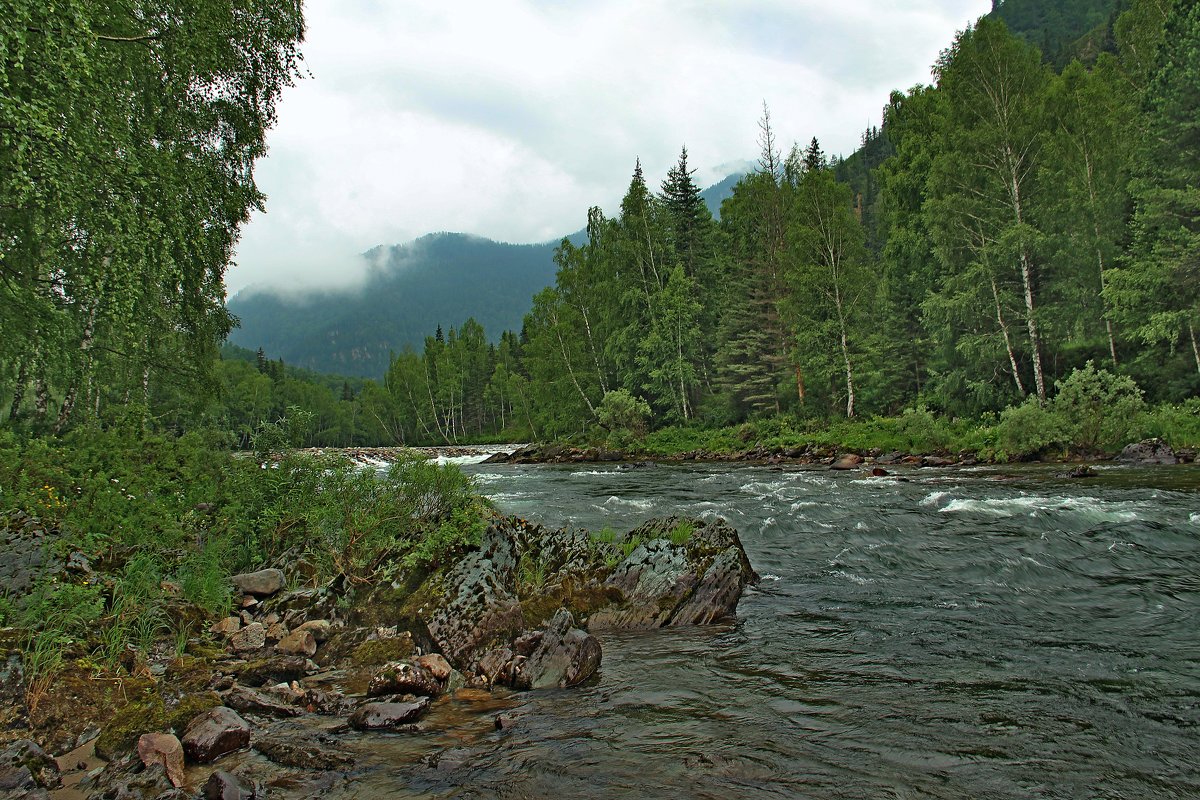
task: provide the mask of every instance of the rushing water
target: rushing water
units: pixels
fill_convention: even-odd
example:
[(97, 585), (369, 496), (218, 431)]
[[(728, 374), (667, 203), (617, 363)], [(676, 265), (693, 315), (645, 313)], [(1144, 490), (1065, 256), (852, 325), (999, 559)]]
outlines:
[[(711, 628), (603, 635), (604, 659), (599, 677), (573, 690), (514, 695), (476, 712), (449, 704), (442, 712), (450, 730), (434, 742), (403, 736), (376, 737), (367, 747), (377, 758), (348, 788), (345, 796), (568, 798), (787, 798), (1165, 798), (1200, 797), (1200, 473), (1191, 467), (1159, 471), (1107, 470), (1091, 481), (1063, 481), (1047, 471), (915, 471), (884, 479), (806, 469), (713, 465), (638, 469), (481, 466), (467, 468), (502, 510), (549, 524), (625, 530), (648, 517), (673, 513), (725, 518), (737, 528), (762, 582), (742, 597), (736, 622)], [(516, 721), (511, 730), (489, 730), (497, 707)]]

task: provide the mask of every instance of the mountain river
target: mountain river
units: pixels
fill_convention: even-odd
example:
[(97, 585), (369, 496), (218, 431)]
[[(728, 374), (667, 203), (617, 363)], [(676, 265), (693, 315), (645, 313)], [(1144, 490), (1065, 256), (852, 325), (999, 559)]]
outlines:
[[(672, 514), (725, 518), (738, 529), (761, 582), (742, 597), (736, 621), (715, 627), (604, 635), (601, 673), (582, 687), (447, 704), (430, 716), (430, 736), (373, 736), (361, 742), (364, 769), (334, 794), (342, 797), (591, 798), (1196, 798), (1200, 789), (1200, 467), (1145, 470), (1100, 467), (1100, 477), (1073, 481), (1055, 477), (1063, 468), (914, 469), (879, 479), (809, 468), (714, 465), (662, 466), (626, 471), (611, 467), (479, 465), (465, 467), (501, 510), (550, 525), (626, 530), (648, 517)], [(512, 721), (512, 728), (494, 730), (497, 713)]]

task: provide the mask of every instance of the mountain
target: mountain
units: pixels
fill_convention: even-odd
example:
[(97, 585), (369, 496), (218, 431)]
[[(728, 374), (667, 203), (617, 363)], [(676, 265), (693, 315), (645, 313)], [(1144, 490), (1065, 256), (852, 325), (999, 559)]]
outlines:
[[(324, 373), (379, 378), (387, 370), (391, 354), (409, 345), (418, 350), (440, 325), (445, 330), (474, 317), (494, 341), (504, 330), (520, 330), (534, 294), (554, 283), (556, 268), (552, 256), (560, 240), (539, 244), (509, 244), (459, 233), (434, 233), (402, 245), (377, 247), (363, 255), (372, 265), (364, 284), (351, 288), (280, 292), (268, 287), (252, 287), (234, 295), (227, 306), (241, 321), (229, 338), (230, 343), (254, 351), (261, 347), (270, 358), (281, 358), (288, 364)], [(741, 175), (731, 175), (702, 193), (715, 215)], [(584, 230), (566, 236), (577, 244), (587, 241)]]

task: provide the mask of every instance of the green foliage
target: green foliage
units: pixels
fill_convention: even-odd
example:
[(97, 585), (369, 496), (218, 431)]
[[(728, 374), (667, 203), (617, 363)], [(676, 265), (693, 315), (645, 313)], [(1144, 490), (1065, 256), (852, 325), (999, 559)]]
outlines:
[(1061, 449), (1066, 443), (1067, 436), (1063, 418), (1052, 409), (1044, 407), (1034, 398), (1030, 398), (1023, 404), (1005, 409), (1001, 414), (996, 431), (997, 449), (995, 456), (997, 460), (1021, 460), (1036, 457), (1051, 449)]
[(634, 396), (623, 388), (606, 392), (597, 410), (598, 421), (609, 433), (609, 443), (616, 447), (626, 447), (644, 437), (651, 412), (649, 404), (641, 398)]
[(0, 117), (0, 274), (0, 377), (11, 394), (10, 414), (40, 430), (62, 430), (100, 410), (133, 408), (142, 421), (149, 406), (192, 408), (211, 391), (210, 369), (217, 344), (234, 323), (224, 306), (223, 274), (230, 261), (240, 225), (263, 199), (253, 180), (253, 161), (262, 154), (280, 92), (298, 73), (304, 25), (299, 2), (253, 4), (221, 0), (183, 7), (163, 0), (118, 4), (66, 0), (54, 3), (8, 3), (0, 19), (4, 56)]
[(1164, 404), (1149, 411), (1143, 418), (1143, 434), (1148, 437), (1162, 438), (1174, 447), (1200, 447), (1200, 398), (1192, 398), (1182, 404)]

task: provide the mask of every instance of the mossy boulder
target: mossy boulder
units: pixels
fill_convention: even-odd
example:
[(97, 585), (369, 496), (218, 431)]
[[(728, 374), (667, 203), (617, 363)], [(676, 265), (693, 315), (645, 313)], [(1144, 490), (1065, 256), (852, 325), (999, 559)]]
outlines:
[(95, 745), (97, 755), (108, 760), (113, 760), (134, 748), (140, 736), (147, 733), (169, 731), (179, 734), (191, 719), (221, 705), (221, 699), (214, 691), (183, 695), (169, 703), (160, 695), (155, 693), (120, 707), (113, 712), (111, 718), (102, 728)]

